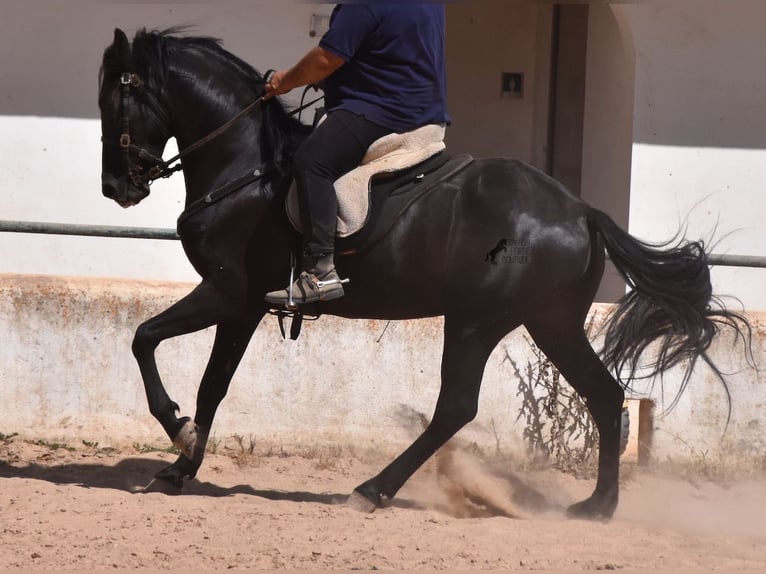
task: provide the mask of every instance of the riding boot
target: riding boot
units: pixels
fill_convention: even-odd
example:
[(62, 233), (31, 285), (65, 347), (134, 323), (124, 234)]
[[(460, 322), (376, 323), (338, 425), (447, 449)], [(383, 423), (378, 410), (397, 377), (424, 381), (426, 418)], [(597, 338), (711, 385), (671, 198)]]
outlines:
[(303, 271), (296, 281), (286, 289), (267, 293), (264, 300), (270, 304), (286, 306), (290, 303), (297, 305), (322, 301), (334, 300), (344, 295), (342, 281), (335, 270), (333, 252), (316, 256), (304, 256), (303, 263)]

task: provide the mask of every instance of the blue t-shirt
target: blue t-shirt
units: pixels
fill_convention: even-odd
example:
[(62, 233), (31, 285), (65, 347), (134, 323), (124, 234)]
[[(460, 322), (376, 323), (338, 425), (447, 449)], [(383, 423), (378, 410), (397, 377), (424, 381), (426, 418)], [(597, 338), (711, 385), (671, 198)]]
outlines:
[(446, 107), (445, 20), (444, 6), (437, 4), (386, 3), (340, 4), (333, 9), (329, 29), (320, 41), (320, 46), (342, 58), (346, 63), (324, 81), (326, 108), (328, 112), (339, 108), (364, 116), (369, 120), (400, 133), (433, 123), (446, 124), (450, 122)]

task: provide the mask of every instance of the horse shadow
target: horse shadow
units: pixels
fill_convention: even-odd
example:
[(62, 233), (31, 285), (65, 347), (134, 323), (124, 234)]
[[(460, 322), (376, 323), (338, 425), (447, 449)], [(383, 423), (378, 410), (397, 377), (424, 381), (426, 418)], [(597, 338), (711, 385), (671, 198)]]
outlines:
[(191, 495), (218, 498), (239, 494), (255, 496), (271, 500), (281, 500), (295, 502), (310, 502), (331, 505), (344, 504), (348, 494), (332, 493), (319, 493), (299, 491), (282, 491), (274, 489), (256, 489), (246, 484), (223, 486), (196, 479), (185, 481), (183, 487), (179, 488), (154, 479), (155, 474), (167, 466), (167, 461), (148, 458), (134, 457), (121, 460), (114, 465), (104, 464), (63, 463), (56, 465), (43, 465), (32, 463), (21, 465), (11, 465), (0, 461), (0, 478), (18, 478), (48, 482), (60, 485), (73, 485), (88, 489), (109, 489), (139, 494), (154, 493), (162, 493), (168, 495)]
[[(301, 503), (310, 503), (335, 506), (346, 504), (349, 495), (345, 493), (322, 493), (306, 491), (288, 491), (271, 488), (259, 489), (247, 484), (224, 486), (197, 479), (186, 480), (182, 489), (154, 479), (155, 474), (167, 466), (167, 461), (142, 457), (131, 457), (119, 461), (113, 465), (105, 463), (65, 463), (50, 465), (37, 464), (33, 462), (22, 465), (13, 465), (0, 460), (0, 479), (17, 478), (42, 481), (60, 485), (72, 485), (87, 489), (105, 489), (140, 494), (159, 493), (171, 496), (200, 496), (214, 499), (236, 495), (254, 496), (268, 500)], [(513, 472), (503, 472), (502, 477), (515, 490), (514, 502), (521, 503), (527, 501), (528, 510), (551, 510), (543, 495)], [(400, 496), (385, 502), (385, 507), (425, 511), (434, 510), (431, 504)], [(487, 506), (482, 516), (509, 516), (501, 509)]]

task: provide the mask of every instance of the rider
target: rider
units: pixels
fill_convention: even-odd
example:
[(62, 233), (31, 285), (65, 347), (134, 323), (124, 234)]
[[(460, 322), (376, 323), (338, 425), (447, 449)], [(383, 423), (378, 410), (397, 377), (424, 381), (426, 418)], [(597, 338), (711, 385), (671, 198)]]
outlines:
[[(447, 124), (451, 121), (446, 110), (445, 31), (445, 10), (441, 4), (381, 3), (339, 4), (333, 9), (328, 30), (317, 45), (290, 69), (275, 72), (267, 79), (265, 100), (298, 87), (322, 82), (327, 116), (297, 150), (293, 163), (304, 235), (301, 265), (303, 271), (292, 287), (292, 300), (298, 304), (335, 299), (345, 294), (334, 264), (334, 244), (338, 206), (334, 188), (334, 181), (360, 164), (369, 146), (376, 140), (391, 133), (403, 133), (430, 124)], [(271, 292), (266, 295), (266, 302), (285, 305), (290, 297), (289, 288), (284, 290)]]

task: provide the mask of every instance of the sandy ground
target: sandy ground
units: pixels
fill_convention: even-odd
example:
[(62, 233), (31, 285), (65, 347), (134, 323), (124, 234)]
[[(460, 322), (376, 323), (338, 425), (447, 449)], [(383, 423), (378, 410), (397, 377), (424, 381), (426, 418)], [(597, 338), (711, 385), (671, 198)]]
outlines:
[(291, 450), (275, 448), (249, 454), (249, 447), (222, 449), (208, 456), (198, 478), (186, 484), (181, 495), (135, 492), (175, 455), (133, 448), (107, 449), (85, 444), (70, 448), (13, 439), (0, 441), (0, 569), (112, 569), (116, 568), (195, 569), (472, 569), (753, 569), (766, 570), (766, 478), (723, 484), (660, 476), (635, 468), (624, 473), (621, 503), (614, 519), (607, 523), (565, 519), (562, 508), (589, 495), (594, 482), (553, 471), (512, 471), (454, 447), (420, 470), (386, 508), (367, 515), (342, 505), (347, 493), (386, 464), (387, 457), (340, 448)]

